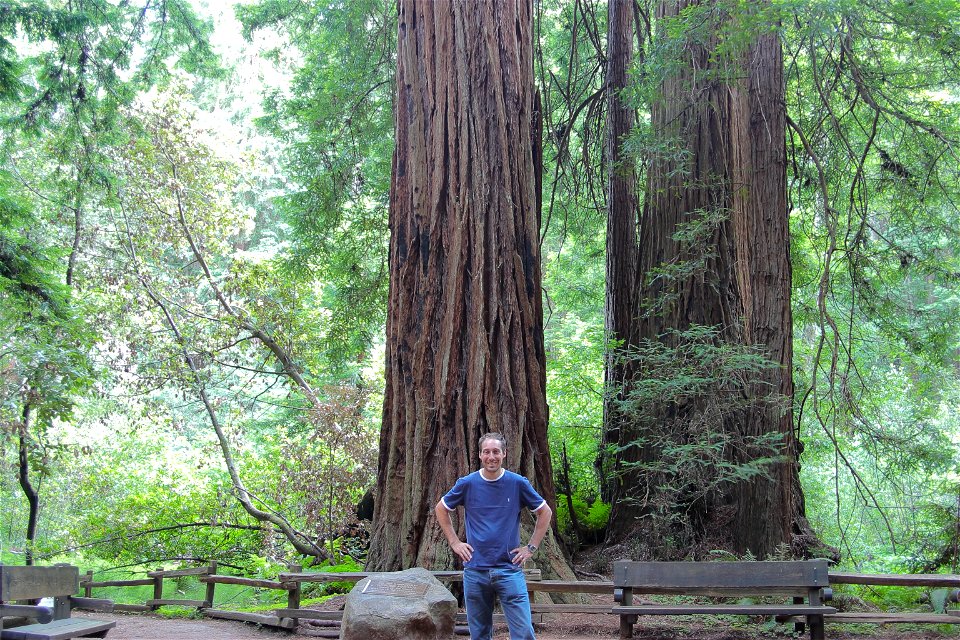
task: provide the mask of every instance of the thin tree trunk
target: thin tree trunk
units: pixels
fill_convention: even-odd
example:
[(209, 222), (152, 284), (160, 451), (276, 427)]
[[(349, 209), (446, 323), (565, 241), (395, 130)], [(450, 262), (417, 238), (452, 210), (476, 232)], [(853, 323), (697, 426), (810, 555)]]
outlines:
[(19, 463), (18, 473), (19, 483), (28, 503), (28, 521), (26, 533), (25, 565), (33, 565), (34, 561), (33, 553), (38, 523), (39, 507), (39, 494), (31, 483), (28, 454), (28, 444), (27, 440), (33, 411), (29, 400), (25, 400), (19, 434)]
[(620, 356), (629, 349), (633, 324), (637, 251), (637, 216), (636, 175), (633, 159), (624, 152), (624, 142), (636, 123), (635, 110), (628, 104), (624, 94), (628, 84), (628, 70), (633, 58), (634, 11), (633, 0), (608, 0), (608, 35), (606, 81), (607, 114), (605, 156), (607, 184), (606, 272), (604, 323), (608, 344), (619, 345), (606, 350), (603, 441), (598, 464), (602, 477), (609, 481), (601, 483), (603, 499), (609, 500), (613, 489), (610, 483), (612, 460), (607, 453), (608, 446), (619, 443), (623, 413), (618, 406), (628, 379), (626, 361)]
[(561, 469), (564, 487), (565, 499), (570, 519), (574, 534), (574, 540), (572, 546), (575, 550), (584, 539), (583, 530), (574, 506), (572, 484), (570, 480), (570, 463), (567, 453), (566, 442), (564, 441), (562, 446)]
[[(451, 569), (456, 563), (432, 514), (433, 506), (457, 478), (479, 467), (478, 437), (486, 431), (501, 431), (507, 438), (507, 468), (526, 475), (552, 505), (555, 497), (548, 445), (539, 253), (539, 108), (534, 91), (531, 30), (532, 4), (529, 0), (453, 1), (400, 0), (399, 5), (396, 137), (390, 198), (390, 285), (387, 327), (386, 383), (375, 511), (367, 569), (393, 570), (416, 566)], [(547, 537), (544, 554), (537, 554), (548, 574), (567, 568), (551, 535)]]

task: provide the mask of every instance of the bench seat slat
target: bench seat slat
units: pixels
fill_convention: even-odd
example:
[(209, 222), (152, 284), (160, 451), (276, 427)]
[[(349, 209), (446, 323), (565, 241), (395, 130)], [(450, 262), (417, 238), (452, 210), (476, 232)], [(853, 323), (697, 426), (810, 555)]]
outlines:
[(44, 624), (34, 624), (0, 630), (0, 639), (5, 640), (68, 640), (72, 638), (93, 636), (104, 637), (107, 631), (116, 626), (116, 621), (104, 621), (85, 618), (67, 618)]
[(836, 613), (836, 608), (823, 606), (797, 605), (724, 605), (637, 605), (612, 607), (611, 613), (621, 615), (692, 615), (696, 614), (731, 615), (827, 615)]
[(702, 596), (707, 597), (729, 598), (748, 597), (762, 594), (766, 596), (791, 597), (805, 597), (809, 595), (810, 587), (765, 587), (761, 588), (727, 587), (664, 587), (656, 585), (645, 584), (632, 586), (632, 593), (637, 594)]

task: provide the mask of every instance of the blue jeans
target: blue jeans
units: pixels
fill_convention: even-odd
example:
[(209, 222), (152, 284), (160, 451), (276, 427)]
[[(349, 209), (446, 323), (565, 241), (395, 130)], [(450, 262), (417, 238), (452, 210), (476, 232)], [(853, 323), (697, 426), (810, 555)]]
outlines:
[(535, 636), (531, 620), (530, 605), (524, 576), (520, 567), (504, 567), (491, 569), (475, 569), (465, 568), (463, 572), (464, 597), (471, 640), (491, 640), (493, 629), (493, 610), (496, 598), (499, 595), (501, 608), (507, 621), (511, 640), (534, 640)]

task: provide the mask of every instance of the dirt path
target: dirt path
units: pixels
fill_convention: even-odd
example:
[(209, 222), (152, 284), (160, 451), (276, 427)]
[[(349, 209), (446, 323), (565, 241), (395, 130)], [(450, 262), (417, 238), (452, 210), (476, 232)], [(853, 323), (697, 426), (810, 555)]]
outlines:
[[(251, 624), (223, 620), (205, 619), (175, 619), (143, 614), (99, 614), (80, 614), (97, 619), (117, 621), (117, 627), (108, 633), (108, 640), (276, 640), (316, 638), (307, 624), (302, 624), (296, 633), (257, 627)], [(761, 625), (746, 623), (738, 628), (711, 624), (707, 618), (703, 622), (689, 623), (667, 618), (659, 618), (646, 625), (638, 625), (635, 629), (634, 638), (645, 640), (752, 640), (794, 637), (787, 627), (780, 626), (766, 632)], [(553, 616), (537, 629), (537, 640), (594, 640), (598, 638), (613, 639), (618, 638), (618, 622), (612, 616), (584, 614)], [(826, 637), (831, 640), (935, 640), (960, 638), (960, 630), (944, 634), (931, 628), (900, 629), (864, 626), (863, 631), (856, 632), (833, 629), (828, 624)], [(509, 636), (505, 626), (498, 625), (494, 640), (508, 640)]]
[(107, 634), (107, 640), (158, 640), (165, 639), (188, 640), (283, 640), (287, 638), (303, 638), (307, 637), (282, 631), (278, 631), (238, 622), (205, 618), (192, 619), (167, 617), (145, 614), (99, 613), (82, 613), (74, 612), (74, 616), (116, 621), (118, 625)]

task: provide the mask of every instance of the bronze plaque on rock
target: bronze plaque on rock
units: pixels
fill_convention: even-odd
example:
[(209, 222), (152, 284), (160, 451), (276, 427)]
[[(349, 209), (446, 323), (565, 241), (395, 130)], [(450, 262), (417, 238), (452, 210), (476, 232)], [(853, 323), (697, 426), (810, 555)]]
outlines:
[(382, 595), (400, 597), (419, 597), (424, 595), (428, 589), (428, 585), (420, 583), (406, 582), (391, 580), (375, 580), (370, 578), (367, 582), (361, 589), (361, 593), (372, 595)]

